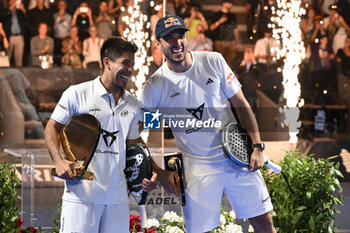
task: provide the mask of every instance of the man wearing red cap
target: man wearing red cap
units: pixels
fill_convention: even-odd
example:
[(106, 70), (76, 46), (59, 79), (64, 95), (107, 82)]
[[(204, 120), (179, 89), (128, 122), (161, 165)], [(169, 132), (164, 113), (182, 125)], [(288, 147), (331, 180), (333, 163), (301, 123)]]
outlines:
[[(174, 16), (167, 16), (160, 19), (157, 23), (155, 31), (157, 47), (161, 49), (167, 61), (152, 75), (145, 85), (140, 100), (143, 108), (149, 111), (157, 109), (163, 115), (163, 119), (170, 125), (178, 148), (183, 153), (183, 164), (187, 184), (186, 191), (186, 199), (187, 205), (182, 208), (187, 232), (192, 233), (208, 232), (220, 225), (220, 209), (222, 196), (224, 192), (230, 201), (238, 218), (248, 218), (254, 228), (255, 232), (274, 233), (275, 231), (270, 213), (273, 207), (263, 179), (259, 170), (264, 165), (263, 152), (264, 147), (259, 135), (257, 123), (253, 113), (241, 90), (241, 85), (221, 54), (214, 52), (198, 52), (188, 51), (188, 45), (186, 33), (188, 30), (180, 17)], [(221, 143), (221, 135), (220, 131), (229, 121), (234, 123), (235, 119), (230, 107), (230, 102), (236, 109), (240, 120), (256, 146), (252, 154), (249, 169), (232, 164), (225, 156)], [(174, 188), (169, 188), (169, 183), (160, 180), (161, 184), (170, 192), (174, 192)], [(199, 126), (200, 121), (205, 124)]]

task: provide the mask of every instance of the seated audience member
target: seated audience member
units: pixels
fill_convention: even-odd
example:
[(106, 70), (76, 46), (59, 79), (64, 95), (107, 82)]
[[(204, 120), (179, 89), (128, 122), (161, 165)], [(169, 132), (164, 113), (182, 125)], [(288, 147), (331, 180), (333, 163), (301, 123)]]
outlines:
[(61, 48), (62, 50), (62, 40), (67, 37), (69, 37), (70, 26), (71, 20), (72, 19), (71, 15), (66, 12), (66, 9), (67, 5), (66, 0), (59, 0), (58, 5), (58, 12), (53, 15), (54, 21), (54, 26), (53, 31), (55, 46), (54, 50), (55, 58), (54, 56), (55, 63), (59, 64), (60, 66), (60, 62), (62, 55)]
[(6, 52), (9, 47), (9, 43), (5, 32), (3, 28), (1, 21), (0, 23), (0, 67), (8, 67), (10, 66), (9, 61), (9, 57), (7, 56), (7, 52)]
[(338, 50), (336, 57), (337, 58), (337, 62), (340, 62), (341, 64), (341, 73), (350, 78), (350, 37), (348, 36), (345, 41), (345, 45), (344, 48)]
[(82, 44), (79, 38), (78, 33), (78, 29), (76, 26), (72, 26), (70, 30), (70, 36), (62, 41), (62, 53), (64, 54), (61, 60), (62, 67), (65, 68), (81, 68), (82, 66), (80, 56), (82, 53)]
[(188, 40), (188, 49), (194, 51), (213, 51), (213, 43), (211, 39), (205, 36), (204, 32), (205, 30), (205, 26), (204, 28), (203, 24), (198, 24), (196, 27), (196, 32), (197, 30), (196, 37), (192, 38)]
[(324, 19), (324, 28), (326, 28), (329, 33), (329, 38), (333, 38), (332, 43), (333, 52), (337, 55), (338, 49), (339, 49), (344, 47), (346, 38), (347, 38), (347, 33), (349, 33), (350, 32), (350, 28), (342, 16), (337, 13), (337, 4), (333, 4), (329, 6), (329, 11), (330, 15)]
[(201, 12), (200, 13), (199, 5), (192, 4), (190, 7), (190, 17), (184, 19), (186, 26), (189, 30), (187, 33), (187, 37), (188, 39), (195, 38), (197, 34), (197, 32), (196, 28), (198, 24), (202, 24), (204, 28), (204, 31), (208, 30), (208, 24), (205, 18)]
[(266, 28), (264, 32), (264, 37), (256, 41), (256, 43), (254, 49), (254, 53), (255, 59), (257, 59), (258, 63), (260, 63), (262, 68), (265, 69), (269, 70), (274, 64), (273, 58), (276, 54), (276, 51), (279, 47), (276, 39), (272, 38), (272, 30), (268, 28)]
[(52, 66), (53, 62), (54, 41), (52, 37), (48, 36), (48, 25), (45, 23), (40, 23), (38, 27), (38, 35), (31, 38), (30, 44), (30, 48), (32, 59), (32, 65), (34, 66), (38, 66), (44, 68), (49, 68)]
[(7, 0), (8, 8), (0, 10), (0, 21), (1, 21), (9, 43), (8, 53), (10, 61), (13, 56), (14, 58), (14, 62), (16, 67), (22, 67), (23, 63), (24, 45), (24, 38), (26, 26), (26, 10), (23, 4), (20, 4), (17, 9), (16, 0)]
[(76, 10), (71, 21), (71, 27), (73, 26), (77, 26), (78, 30), (78, 34), (81, 41), (89, 37), (89, 32), (88, 34), (89, 28), (90, 26), (94, 25), (94, 22), (92, 17), (92, 13), (91, 9), (86, 2), (83, 1), (80, 5)]
[(53, 20), (52, 13), (51, 9), (45, 7), (44, 0), (36, 0), (37, 5), (36, 6), (36, 7), (28, 11), (28, 28), (30, 33), (30, 37), (37, 35), (38, 31), (37, 32), (38, 25), (42, 22), (46, 23), (49, 28), (53, 28), (54, 23)]
[(329, 45), (327, 36), (323, 36), (320, 40), (320, 44), (316, 45), (312, 53), (312, 60), (314, 63), (315, 68), (312, 80), (312, 84), (317, 88), (320, 93), (324, 90), (330, 90), (332, 85), (334, 89), (337, 85), (333, 85), (336, 80), (336, 75), (334, 75), (334, 68), (333, 61), (335, 57), (333, 51), (332, 47)]
[(238, 75), (240, 83), (242, 84), (242, 87), (243, 93), (251, 107), (254, 112), (255, 112), (257, 106), (256, 105), (256, 93), (258, 86), (257, 77), (258, 79), (258, 73), (256, 65), (257, 63), (252, 48), (248, 47), (249, 48), (246, 48), (244, 52), (243, 59), (235, 69)]
[(101, 1), (99, 7), (99, 14), (95, 21), (97, 29), (98, 35), (98, 37), (103, 39), (104, 41), (112, 36), (113, 36), (113, 32), (115, 29), (115, 24), (113, 24), (113, 17), (108, 14), (108, 6), (106, 1)]
[(83, 68), (101, 68), (100, 54), (100, 50), (104, 41), (104, 40), (98, 37), (97, 36), (97, 30), (96, 26), (90, 26), (90, 27), (89, 31), (90, 37), (84, 40), (83, 45), (83, 56), (84, 54)]

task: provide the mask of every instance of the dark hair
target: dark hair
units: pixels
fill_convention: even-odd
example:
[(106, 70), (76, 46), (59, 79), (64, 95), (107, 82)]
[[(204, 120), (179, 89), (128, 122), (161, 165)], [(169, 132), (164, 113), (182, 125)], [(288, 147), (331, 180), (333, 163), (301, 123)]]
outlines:
[(106, 57), (114, 61), (123, 55), (123, 53), (128, 52), (135, 54), (137, 52), (138, 48), (136, 44), (121, 37), (112, 37), (103, 42), (100, 54), (101, 56), (101, 60), (102, 68), (104, 69), (103, 59)]

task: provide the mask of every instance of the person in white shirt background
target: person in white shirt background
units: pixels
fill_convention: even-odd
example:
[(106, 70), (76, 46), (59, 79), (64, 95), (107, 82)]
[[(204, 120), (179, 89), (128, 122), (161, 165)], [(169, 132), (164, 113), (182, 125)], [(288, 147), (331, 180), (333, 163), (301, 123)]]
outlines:
[(102, 45), (104, 41), (102, 38), (97, 37), (97, 27), (93, 25), (94, 26), (90, 26), (89, 31), (89, 33), (90, 37), (84, 40), (83, 45), (83, 53), (84, 57), (83, 64), (83, 68), (100, 68), (101, 66), (100, 56), (100, 52)]

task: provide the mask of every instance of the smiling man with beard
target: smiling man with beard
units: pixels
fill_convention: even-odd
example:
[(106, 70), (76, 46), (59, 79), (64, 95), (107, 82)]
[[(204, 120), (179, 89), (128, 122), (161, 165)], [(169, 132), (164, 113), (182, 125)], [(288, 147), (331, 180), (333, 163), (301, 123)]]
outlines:
[[(125, 156), (126, 146), (134, 143), (141, 142), (139, 131), (140, 105), (137, 99), (124, 89), (133, 72), (134, 56), (138, 47), (133, 43), (118, 37), (106, 40), (101, 49), (101, 62), (103, 66), (103, 74), (93, 80), (69, 87), (62, 95), (45, 129), (45, 135), (46, 143), (55, 166), (57, 175), (65, 179), (65, 188), (63, 198), (61, 220), (61, 232), (108, 233), (120, 232), (125, 233), (129, 232), (129, 211), (126, 179), (123, 172), (126, 162)], [(73, 174), (77, 167), (60, 155), (60, 146), (59, 135), (64, 125), (74, 116), (82, 113), (88, 113), (94, 116), (101, 122), (101, 136), (88, 169), (95, 174), (93, 180), (75, 180)], [(149, 184), (149, 191), (157, 186), (155, 173)], [(81, 135), (81, 140), (84, 141), (84, 135)]]
[[(203, 122), (210, 120), (221, 123), (212, 128), (208, 128), (189, 125), (182, 127), (171, 126), (178, 149), (182, 152), (187, 187), (185, 191), (187, 205), (183, 207), (183, 213), (187, 233), (198, 233), (207, 232), (219, 226), (220, 220), (220, 209), (223, 192), (228, 197), (238, 218), (248, 218), (256, 233), (274, 233), (275, 231), (270, 213), (272, 209), (271, 201), (259, 169), (264, 165), (263, 148), (254, 115), (241, 89), (241, 85), (221, 54), (214, 52), (195, 52), (187, 50), (188, 45), (186, 33), (188, 30), (180, 17), (174, 16), (167, 16), (162, 18), (157, 22), (155, 31), (157, 47), (161, 49), (167, 61), (151, 76), (146, 83), (140, 98), (143, 108), (152, 111), (159, 110), (163, 115), (164, 119), (169, 115), (189, 115), (188, 119), (192, 121)], [(253, 143), (260, 146), (254, 148), (251, 158), (249, 169), (233, 165), (225, 156), (221, 143), (221, 136), (220, 129), (229, 122), (236, 122), (231, 110), (230, 103), (235, 107), (240, 120), (252, 139)], [(171, 186), (173, 180), (163, 180), (159, 175), (159, 181), (168, 192), (173, 192), (178, 189)], [(180, 122), (183, 118), (171, 119)]]

